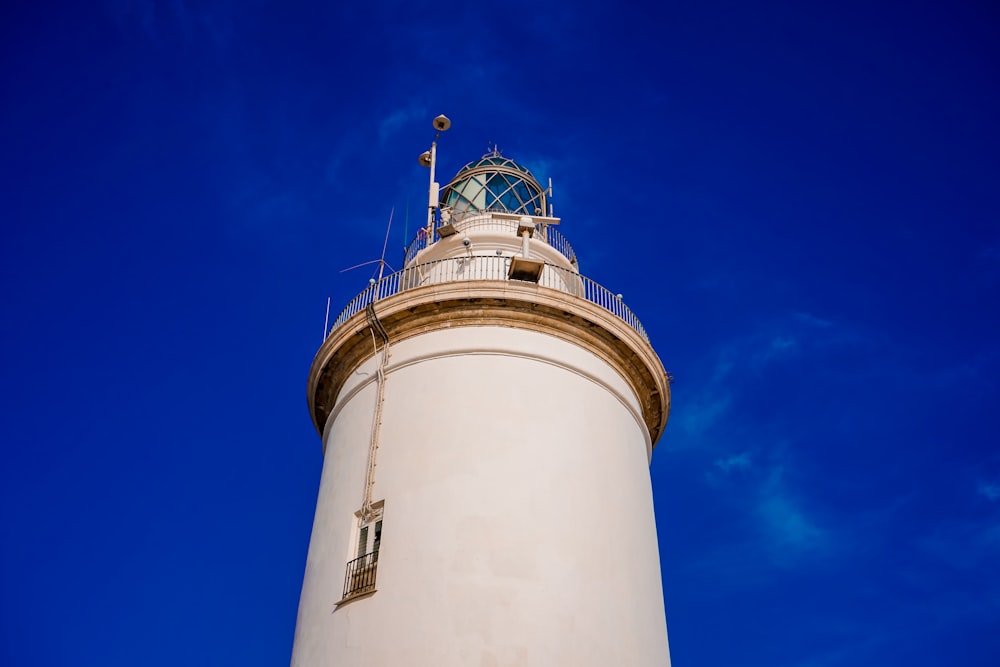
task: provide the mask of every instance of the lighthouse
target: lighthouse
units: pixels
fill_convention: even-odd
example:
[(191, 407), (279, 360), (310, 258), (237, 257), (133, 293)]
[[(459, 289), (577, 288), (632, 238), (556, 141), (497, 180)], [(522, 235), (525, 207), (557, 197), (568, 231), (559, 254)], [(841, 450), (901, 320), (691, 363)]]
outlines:
[[(307, 389), (308, 407), (323, 444), (324, 462), (295, 631), (292, 666), (346, 666), (664, 666), (670, 661), (648, 465), (670, 411), (668, 377), (639, 320), (616, 293), (587, 278), (551, 204), (551, 182), (545, 186), (526, 168), (495, 149), (466, 165), (441, 189), (436, 182), (437, 137), (420, 160), (431, 172), (426, 222), (407, 246), (403, 269), (375, 280), (336, 317), (311, 366)], [(451, 122), (441, 115), (433, 121), (439, 138)]]

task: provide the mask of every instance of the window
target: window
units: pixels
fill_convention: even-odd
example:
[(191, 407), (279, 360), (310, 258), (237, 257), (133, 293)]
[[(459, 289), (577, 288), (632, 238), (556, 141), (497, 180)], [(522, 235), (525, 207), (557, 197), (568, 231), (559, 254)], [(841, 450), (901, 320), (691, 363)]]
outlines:
[[(375, 583), (382, 530), (382, 501), (373, 504), (374, 514), (368, 522), (361, 525), (358, 530), (356, 547), (354, 552), (355, 558), (347, 563), (342, 602), (366, 594), (375, 592)], [(355, 514), (360, 522), (360, 511)]]
[(367, 543), (368, 533), (369, 527), (367, 526), (361, 527), (358, 543), (357, 557), (363, 557), (367, 552)]
[(382, 527), (382, 520), (378, 519), (374, 524), (370, 523), (361, 527), (359, 534), (356, 557), (360, 558), (368, 554), (373, 554), (376, 561), (380, 546), (381, 533)]

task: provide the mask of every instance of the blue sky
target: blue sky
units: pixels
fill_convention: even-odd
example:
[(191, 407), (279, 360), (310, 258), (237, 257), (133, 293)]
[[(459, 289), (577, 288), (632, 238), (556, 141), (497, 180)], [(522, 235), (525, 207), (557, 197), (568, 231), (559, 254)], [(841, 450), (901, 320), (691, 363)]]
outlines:
[(342, 306), (367, 283), (368, 272), (340, 270), (378, 256), (390, 211), (395, 208), (388, 260), (397, 264), (423, 204), (426, 173), (415, 160), (433, 139), (430, 118), (445, 112), (455, 123), (438, 144), (441, 182), (493, 143), (555, 185), (554, 205), (585, 274), (625, 297), (675, 377), (672, 417), (651, 464), (672, 655), (676, 666), (1000, 665), (1000, 153), (997, 12), (989, 3), (673, 3), (585, 2), (421, 7), (412, 3), (170, 2), (110, 0), (97, 3), (5, 3), (0, 22), (0, 222), (0, 369), (4, 398), (0, 419), (0, 663), (15, 665), (272, 665), (287, 662), (322, 460), (304, 399), (307, 370), (321, 339), (326, 299)]

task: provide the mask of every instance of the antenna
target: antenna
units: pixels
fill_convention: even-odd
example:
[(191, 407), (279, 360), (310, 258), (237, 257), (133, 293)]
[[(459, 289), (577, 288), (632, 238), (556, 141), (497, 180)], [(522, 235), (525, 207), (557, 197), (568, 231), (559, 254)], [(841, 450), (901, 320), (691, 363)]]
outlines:
[[(344, 269), (339, 272), (344, 273), (351, 270), (365, 266), (377, 263), (379, 264), (378, 275), (378, 280), (382, 279), (385, 267), (387, 266), (395, 273), (395, 269), (390, 265), (384, 259), (394, 213), (394, 206), (391, 210), (383, 246), (382, 253), (380, 259), (366, 261)], [(374, 273), (370, 282), (375, 282)]]
[(381, 255), (379, 262), (380, 264), (378, 280), (382, 280), (385, 264), (384, 259), (392, 221), (394, 213), (394, 206), (391, 210)]
[(404, 223), (403, 250), (405, 254), (408, 249), (407, 243), (409, 242), (408, 231), (408, 219), (409, 203), (409, 199), (407, 199), (406, 208), (405, 206)]
[(325, 341), (328, 335), (329, 331), (329, 316), (331, 301), (331, 297), (328, 296), (326, 308), (326, 313), (324, 327), (323, 337), (323, 341)]

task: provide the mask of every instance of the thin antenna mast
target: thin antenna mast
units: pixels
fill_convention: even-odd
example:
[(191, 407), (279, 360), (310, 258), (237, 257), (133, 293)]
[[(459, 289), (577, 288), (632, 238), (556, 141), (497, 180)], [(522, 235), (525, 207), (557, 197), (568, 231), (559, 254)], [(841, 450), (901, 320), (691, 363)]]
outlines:
[[(382, 253), (380, 259), (366, 261), (344, 269), (339, 272), (342, 273), (358, 268), (372, 264), (379, 263), (378, 276), (378, 280), (382, 279), (384, 273), (384, 269), (387, 265), (392, 271), (396, 271), (384, 259), (394, 213), (394, 206), (391, 210), (384, 241)], [(370, 282), (376, 282), (374, 274)]]
[(394, 207), (392, 207), (388, 223), (381, 256), (379, 262), (380, 264), (378, 280), (382, 280), (385, 265), (385, 261), (384, 259), (394, 213)]
[(326, 308), (326, 313), (324, 327), (323, 338), (324, 342), (328, 336), (329, 330), (329, 316), (331, 301), (331, 297), (328, 296)]
[(408, 221), (409, 199), (407, 199), (405, 210), (404, 221), (404, 229), (403, 246), (404, 254), (408, 249), (407, 244), (409, 240), (408, 235)]

